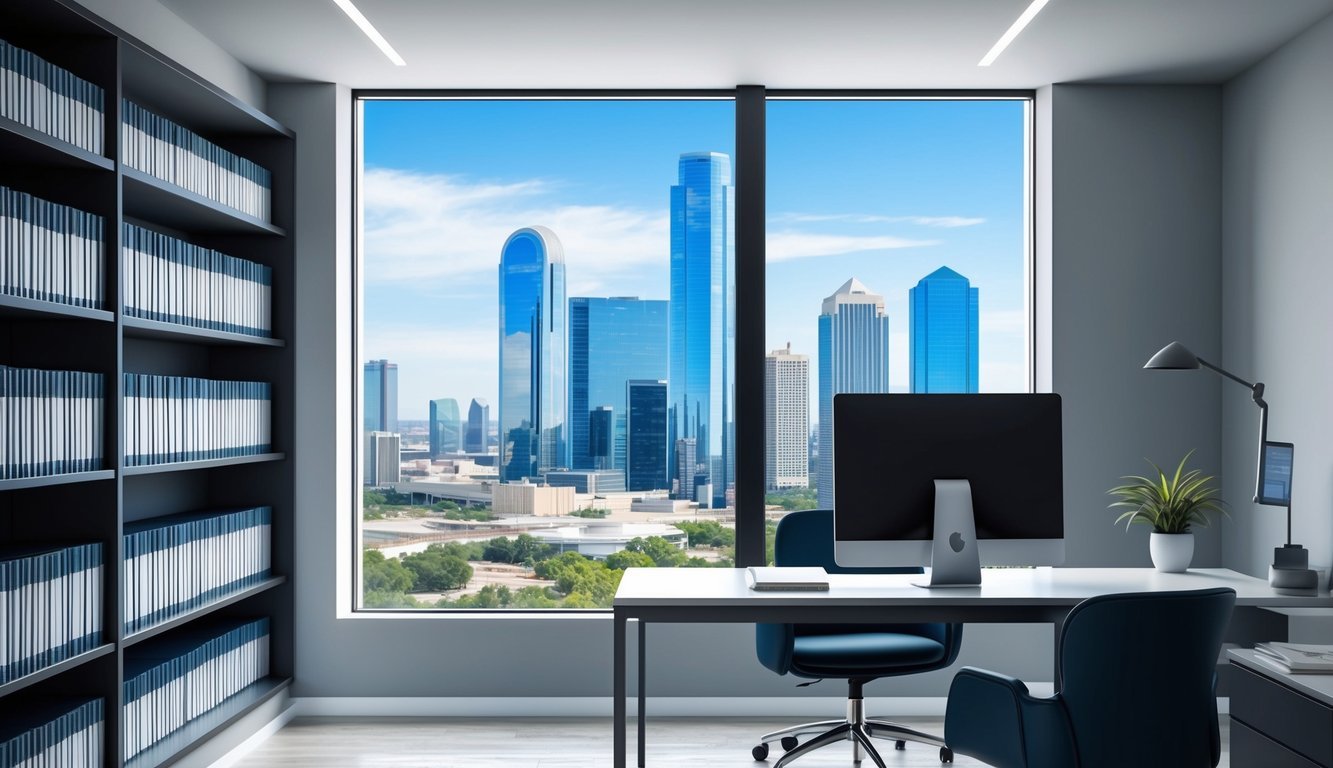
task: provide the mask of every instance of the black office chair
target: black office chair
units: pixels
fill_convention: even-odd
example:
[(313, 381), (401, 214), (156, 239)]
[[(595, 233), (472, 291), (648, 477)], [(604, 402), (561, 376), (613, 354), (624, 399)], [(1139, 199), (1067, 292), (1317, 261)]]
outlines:
[[(886, 765), (870, 741), (874, 738), (894, 740), (896, 749), (903, 749), (907, 740), (940, 747), (940, 762), (951, 763), (954, 755), (941, 738), (881, 719), (864, 716), (863, 684), (884, 677), (919, 673), (945, 668), (955, 661), (961, 644), (962, 624), (921, 623), (917, 624), (756, 624), (756, 652), (761, 663), (774, 672), (812, 679), (835, 678), (848, 680), (848, 702), (846, 719), (808, 723), (765, 734), (751, 752), (755, 760), (767, 760), (770, 743), (779, 742), (786, 752), (774, 766), (780, 768), (814, 750), (837, 742), (852, 741), (854, 761), (860, 762), (862, 749), (881, 768)], [(820, 566), (830, 573), (923, 573), (920, 567), (871, 569), (839, 567), (834, 560), (833, 514), (832, 510), (810, 510), (789, 513), (778, 524), (775, 543), (775, 564), (779, 566)], [(802, 744), (798, 737), (814, 734)]]
[(957, 672), (949, 693), (945, 727), (947, 742), (957, 753), (975, 757), (997, 768), (1122, 768), (1126, 766), (1173, 766), (1205, 768), (1219, 764), (1221, 751), (1215, 689), (1217, 659), (1236, 596), (1233, 589), (1219, 588), (1193, 591), (1104, 595), (1086, 600), (1072, 610), (1063, 628), (1059, 663), (1063, 679), (1061, 690), (1050, 698), (1033, 698), (1023, 683), (1010, 677), (968, 667)]

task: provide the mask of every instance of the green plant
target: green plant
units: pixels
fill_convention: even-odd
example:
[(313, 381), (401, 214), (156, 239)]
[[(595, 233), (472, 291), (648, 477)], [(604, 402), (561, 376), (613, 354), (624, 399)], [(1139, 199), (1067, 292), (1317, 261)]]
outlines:
[(1198, 469), (1185, 470), (1185, 466), (1194, 451), (1190, 451), (1183, 457), (1170, 478), (1156, 464), (1149, 461), (1158, 474), (1155, 479), (1142, 476), (1123, 476), (1130, 483), (1109, 489), (1108, 494), (1119, 498), (1108, 507), (1126, 509), (1114, 522), (1126, 521), (1126, 527), (1136, 523), (1151, 526), (1155, 533), (1189, 533), (1191, 525), (1209, 526), (1208, 512), (1227, 514), (1224, 503), (1217, 495), (1217, 490), (1212, 484), (1215, 477), (1202, 474)]

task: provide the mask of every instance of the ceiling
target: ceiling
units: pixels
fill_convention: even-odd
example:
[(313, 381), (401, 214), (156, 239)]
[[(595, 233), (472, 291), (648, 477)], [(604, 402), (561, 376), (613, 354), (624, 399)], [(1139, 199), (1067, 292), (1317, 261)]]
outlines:
[(1055, 82), (1211, 83), (1228, 80), (1333, 11), (1333, 0), (1053, 0), (990, 69), (975, 65), (1027, 5), (1029, 0), (429, 0), (355, 0), (360, 9), (406, 59), (407, 67), (394, 67), (330, 0), (159, 0), (266, 79), (340, 82), (358, 88), (714, 88), (757, 83), (773, 88), (1032, 88)]

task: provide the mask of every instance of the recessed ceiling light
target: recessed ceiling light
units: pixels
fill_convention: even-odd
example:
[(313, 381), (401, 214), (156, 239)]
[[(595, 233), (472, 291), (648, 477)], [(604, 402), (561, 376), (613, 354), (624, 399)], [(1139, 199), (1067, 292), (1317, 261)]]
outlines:
[(389, 59), (397, 66), (406, 66), (406, 62), (386, 39), (350, 0), (332, 0), (361, 30), (381, 51)]
[(977, 65), (988, 68), (1043, 8), (1050, 0), (1034, 0), (1013, 24), (1007, 30)]

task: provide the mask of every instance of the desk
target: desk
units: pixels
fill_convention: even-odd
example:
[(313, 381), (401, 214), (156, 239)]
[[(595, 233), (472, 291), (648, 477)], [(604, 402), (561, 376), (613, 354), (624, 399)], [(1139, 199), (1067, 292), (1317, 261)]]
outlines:
[(1265, 581), (1225, 569), (1195, 569), (1175, 575), (1146, 568), (1057, 568), (984, 570), (981, 587), (928, 590), (910, 585), (913, 575), (831, 575), (828, 592), (755, 592), (747, 588), (743, 569), (677, 569), (627, 568), (613, 602), (614, 634), (614, 739), (614, 768), (626, 768), (627, 621), (639, 621), (638, 766), (645, 766), (645, 624), (649, 622), (714, 623), (960, 622), (965, 623), (1049, 623), (1055, 626), (1057, 649), (1062, 621), (1074, 605), (1093, 596), (1122, 592), (1171, 591), (1226, 587), (1236, 590), (1238, 609), (1333, 606), (1333, 599), (1326, 593), (1311, 597), (1276, 595)]
[(1333, 764), (1333, 675), (1283, 673), (1257, 660), (1255, 651), (1246, 649), (1228, 651), (1229, 661), (1238, 671), (1231, 698), (1231, 765), (1235, 768), (1278, 768), (1289, 766), (1300, 768), (1330, 768)]

